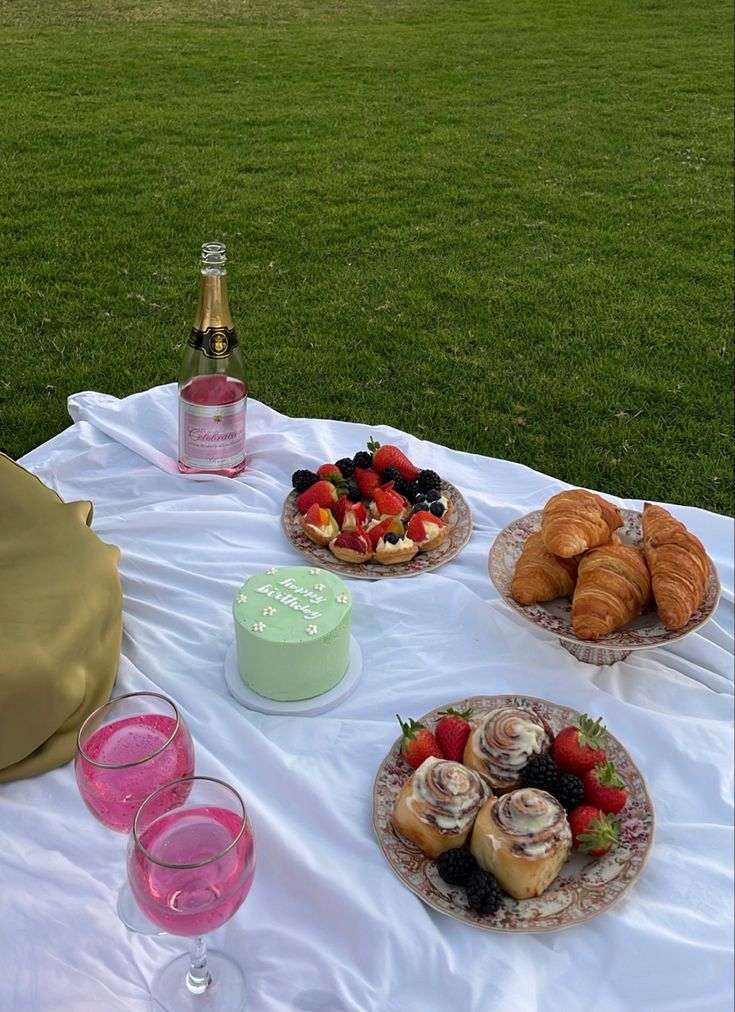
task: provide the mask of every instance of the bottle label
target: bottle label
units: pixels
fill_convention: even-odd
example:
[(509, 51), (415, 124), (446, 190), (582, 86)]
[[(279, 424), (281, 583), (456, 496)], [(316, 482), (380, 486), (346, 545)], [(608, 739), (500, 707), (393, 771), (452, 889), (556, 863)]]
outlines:
[(245, 435), (246, 397), (235, 402), (222, 405), (206, 405), (194, 404), (179, 398), (179, 422), (181, 438), (180, 456), (182, 463), (193, 469), (211, 471), (238, 466), (245, 458)]
[(215, 359), (225, 358), (238, 344), (235, 328), (222, 327), (209, 327), (202, 331), (193, 327), (188, 339), (188, 345), (194, 349), (201, 350), (205, 357)]

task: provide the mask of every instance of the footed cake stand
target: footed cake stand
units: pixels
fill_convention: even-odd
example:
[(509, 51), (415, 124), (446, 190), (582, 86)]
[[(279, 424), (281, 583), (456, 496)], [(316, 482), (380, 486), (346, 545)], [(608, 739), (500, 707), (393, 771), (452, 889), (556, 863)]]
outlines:
[(336, 686), (324, 693), (307, 699), (282, 701), (268, 699), (253, 691), (242, 679), (238, 669), (236, 647), (234, 639), (228, 649), (225, 660), (225, 681), (231, 695), (246, 708), (262, 713), (273, 715), (287, 715), (316, 716), (331, 710), (349, 697), (357, 685), (362, 674), (363, 665), (361, 649), (354, 636), (350, 634), (350, 663), (346, 673)]

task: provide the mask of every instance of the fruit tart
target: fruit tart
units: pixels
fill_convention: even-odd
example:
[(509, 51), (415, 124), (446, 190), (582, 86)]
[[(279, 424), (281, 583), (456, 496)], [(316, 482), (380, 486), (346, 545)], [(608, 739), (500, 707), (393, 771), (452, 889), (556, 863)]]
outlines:
[(406, 520), (411, 514), (411, 507), (407, 498), (395, 490), (395, 482), (390, 481), (372, 491), (372, 501), (369, 508), (371, 515), (375, 518), (390, 516), (396, 517), (401, 520)]
[[(380, 444), (371, 439), (366, 450), (318, 466), (315, 470), (301, 468), (291, 475), (299, 524), (315, 544), (328, 546), (338, 560), (353, 563), (371, 562), (385, 566), (410, 561), (418, 553), (430, 552), (451, 540), (452, 534), (446, 522), (452, 511), (452, 504), (446, 493), (446, 484), (435, 471), (416, 467), (397, 446)], [(324, 511), (328, 511), (337, 526), (336, 532)], [(411, 531), (406, 530), (410, 521), (412, 525)]]
[(355, 564), (363, 564), (373, 557), (373, 550), (370, 540), (359, 523), (354, 531), (342, 531), (329, 542), (329, 548), (334, 555), (342, 561)]
[(314, 503), (300, 518), (301, 527), (306, 535), (317, 544), (325, 546), (339, 533), (339, 526), (331, 511)]
[(389, 565), (409, 561), (418, 553), (418, 546), (406, 535), (388, 531), (377, 541), (374, 551), (375, 560), (384, 565)]
[(429, 512), (415, 512), (408, 523), (407, 534), (417, 546), (419, 551), (424, 552), (432, 551), (447, 539), (450, 533), (449, 529), (441, 519)]

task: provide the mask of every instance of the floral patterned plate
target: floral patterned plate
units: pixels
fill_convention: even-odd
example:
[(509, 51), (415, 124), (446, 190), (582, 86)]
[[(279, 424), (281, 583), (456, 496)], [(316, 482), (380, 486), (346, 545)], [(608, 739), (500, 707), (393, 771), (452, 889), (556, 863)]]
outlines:
[(448, 482), (442, 481), (441, 492), (451, 501), (452, 509), (447, 523), (451, 536), (433, 551), (417, 553), (409, 562), (386, 565), (373, 561), (360, 564), (353, 564), (337, 559), (327, 546), (320, 546), (313, 542), (304, 534), (299, 521), (300, 514), (296, 508), (296, 493), (292, 491), (286, 499), (282, 510), (282, 525), (288, 541), (313, 564), (332, 571), (342, 576), (367, 579), (377, 579), (389, 577), (409, 577), (435, 569), (454, 558), (467, 542), (472, 532), (472, 519), (470, 507), (460, 492)]
[[(392, 827), (390, 819), (398, 793), (412, 771), (400, 755), (400, 736), (395, 742), (378, 770), (373, 789), (373, 823), (383, 853), (399, 879), (425, 902), (436, 910), (484, 930), (506, 932), (539, 932), (556, 930), (578, 924), (604, 912), (620, 900), (642, 873), (653, 842), (654, 832), (654, 809), (642, 775), (624, 747), (608, 732), (606, 750), (628, 788), (628, 801), (621, 814), (621, 843), (599, 858), (591, 858), (574, 851), (555, 880), (540, 897), (519, 901), (505, 895), (501, 908), (493, 916), (480, 916), (467, 907), (464, 889), (446, 884), (438, 875), (435, 863)], [(546, 719), (555, 733), (578, 719), (580, 713), (572, 708), (533, 697), (501, 695), (474, 697), (438, 707), (420, 719), (431, 728), (438, 719), (438, 712), (450, 706), (460, 711), (471, 707), (475, 718), (496, 707), (513, 706), (529, 709)]]
[[(709, 575), (703, 604), (682, 630), (668, 630), (659, 619), (654, 606), (650, 606), (645, 612), (621, 628), (593, 643), (575, 636), (571, 622), (571, 600), (566, 597), (526, 606), (518, 604), (511, 595), (510, 589), (517, 561), (528, 538), (540, 529), (542, 510), (528, 514), (514, 521), (498, 534), (490, 550), (488, 564), (490, 578), (504, 601), (515, 611), (540, 629), (555, 634), (563, 646), (580, 660), (597, 664), (608, 664), (625, 658), (633, 650), (662, 646), (677, 640), (699, 628), (709, 619), (716, 609), (720, 594), (720, 584), (715, 564), (709, 559)], [(641, 512), (628, 509), (620, 509), (625, 524), (616, 532), (625, 544), (638, 545), (642, 543)]]

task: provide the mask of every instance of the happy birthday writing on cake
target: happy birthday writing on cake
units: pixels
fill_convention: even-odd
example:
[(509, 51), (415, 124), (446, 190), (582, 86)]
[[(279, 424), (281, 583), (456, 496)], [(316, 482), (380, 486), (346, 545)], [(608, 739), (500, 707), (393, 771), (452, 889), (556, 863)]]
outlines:
[(298, 586), (290, 577), (281, 581), (279, 585), (288, 589), (294, 593), (284, 593), (270, 584), (266, 584), (257, 589), (257, 593), (263, 594), (278, 601), (295, 611), (302, 612), (307, 618), (321, 618), (321, 612), (314, 611), (299, 598), (307, 598), (311, 604), (320, 604), (326, 601), (325, 597), (312, 590)]

